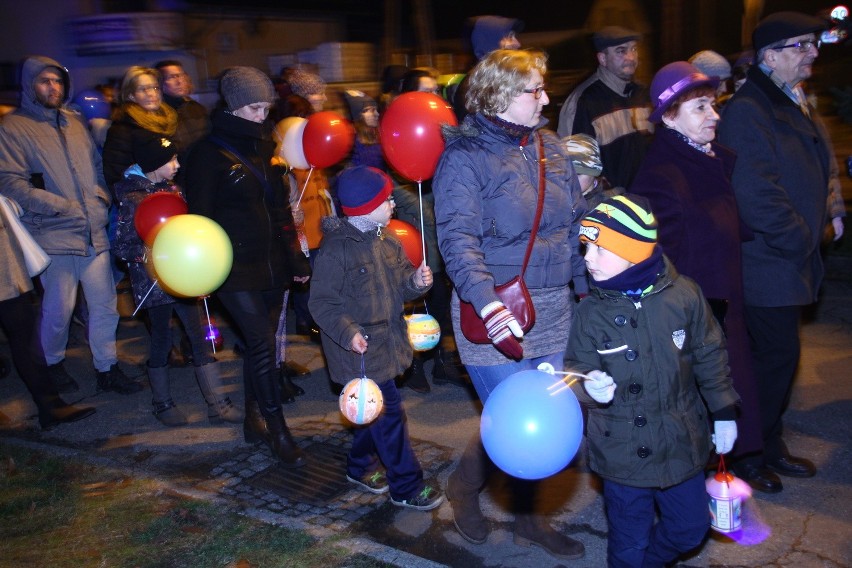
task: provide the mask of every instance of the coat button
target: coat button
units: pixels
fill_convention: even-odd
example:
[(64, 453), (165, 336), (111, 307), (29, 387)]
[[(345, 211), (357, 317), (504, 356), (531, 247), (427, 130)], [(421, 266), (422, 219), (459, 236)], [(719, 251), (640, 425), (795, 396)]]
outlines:
[(625, 352), (625, 359), (628, 361), (633, 361), (637, 359), (638, 355), (638, 354), (635, 350), (629, 349)]
[(643, 416), (636, 416), (633, 422), (636, 427), (644, 427), (647, 423), (647, 419)]
[(628, 388), (629, 392), (632, 394), (638, 394), (640, 393), (642, 389), (642, 385), (637, 383), (631, 383)]
[(627, 319), (624, 315), (619, 315), (614, 318), (614, 323), (618, 326), (623, 326), (627, 323)]
[(650, 448), (643, 446), (642, 446), (638, 448), (637, 452), (637, 456), (641, 458), (642, 459), (644, 459), (650, 456), (652, 452)]

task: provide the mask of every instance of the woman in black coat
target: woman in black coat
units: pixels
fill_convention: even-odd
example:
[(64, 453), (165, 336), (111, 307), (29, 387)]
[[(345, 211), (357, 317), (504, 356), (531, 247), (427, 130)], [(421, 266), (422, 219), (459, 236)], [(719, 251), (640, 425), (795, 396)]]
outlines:
[[(280, 315), (283, 295), (292, 276), (290, 271), (299, 256), (291, 253), (293, 239), (284, 229), (293, 225), (288, 206), (288, 192), (283, 180), (285, 169), (271, 164), (275, 145), (271, 136), (272, 129), (266, 118), (275, 96), (273, 85), (265, 74), (252, 67), (232, 67), (223, 74), (220, 85), (226, 108), (217, 109), (212, 116), (212, 134), (197, 144), (190, 154), (186, 170), (186, 192), (190, 212), (208, 217), (220, 224), (229, 236), (233, 247), (233, 267), (230, 274), (216, 294), (229, 313), (245, 343), (244, 372), (246, 407), (244, 433), (246, 442), (266, 442), (284, 467), (298, 467), (305, 464), (305, 459), (287, 428), (282, 409), (282, 391), (275, 372), (275, 337), (277, 318), (273, 325), (269, 314)], [(300, 266), (296, 273), (307, 274), (306, 267)]]
[[(741, 242), (752, 237), (740, 220), (730, 177), (736, 157), (732, 151), (714, 142), (719, 117), (713, 105), (717, 80), (709, 78), (688, 62), (675, 62), (663, 67), (654, 77), (651, 87), (652, 100), (656, 106), (649, 119), (661, 124), (636, 176), (629, 188), (629, 192), (648, 197), (659, 225), (658, 239), (664, 251), (680, 273), (690, 277), (698, 283), (726, 334), (730, 365), (735, 389), (742, 398), (737, 420), (738, 438), (732, 454), (733, 461), (763, 449), (758, 402), (744, 317)], [(756, 489), (768, 492), (781, 491), (775, 475), (768, 470), (741, 475)]]

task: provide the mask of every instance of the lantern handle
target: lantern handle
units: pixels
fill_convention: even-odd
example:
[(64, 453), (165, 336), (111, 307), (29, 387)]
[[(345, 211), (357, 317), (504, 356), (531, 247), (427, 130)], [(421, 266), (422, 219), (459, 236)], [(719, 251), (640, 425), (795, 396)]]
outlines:
[(719, 461), (717, 471), (717, 473), (727, 474), (727, 471), (724, 460), (724, 454), (719, 454)]

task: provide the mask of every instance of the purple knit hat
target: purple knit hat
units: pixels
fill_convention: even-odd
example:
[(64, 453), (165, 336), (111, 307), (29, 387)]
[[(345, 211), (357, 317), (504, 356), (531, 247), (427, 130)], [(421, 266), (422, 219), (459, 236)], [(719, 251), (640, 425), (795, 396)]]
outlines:
[(654, 109), (649, 118), (650, 122), (659, 123), (663, 115), (680, 94), (690, 89), (704, 85), (712, 86), (715, 90), (719, 83), (718, 78), (711, 78), (701, 72), (693, 65), (685, 61), (677, 61), (666, 65), (657, 72), (651, 83), (650, 90), (651, 100), (654, 105)]

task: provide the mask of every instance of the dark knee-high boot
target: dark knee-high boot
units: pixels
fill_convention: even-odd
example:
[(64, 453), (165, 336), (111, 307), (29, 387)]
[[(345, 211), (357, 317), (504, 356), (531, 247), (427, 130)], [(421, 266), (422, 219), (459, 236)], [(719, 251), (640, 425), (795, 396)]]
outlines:
[(468, 444), (456, 468), (449, 476), (446, 489), (446, 494), (452, 508), (454, 524), (461, 536), (472, 543), (481, 544), (486, 541), (490, 530), (488, 521), (481, 511), (479, 503), (479, 493), (487, 479), (492, 467), (490, 459), (486, 454), (478, 433)]
[(266, 421), (269, 432), (269, 440), (267, 444), (274, 456), (278, 458), (282, 467), (291, 468), (295, 468), (303, 466), (307, 463), (303, 453), (294, 440), (283, 416), (283, 412), (280, 410), (270, 417), (267, 417)]

